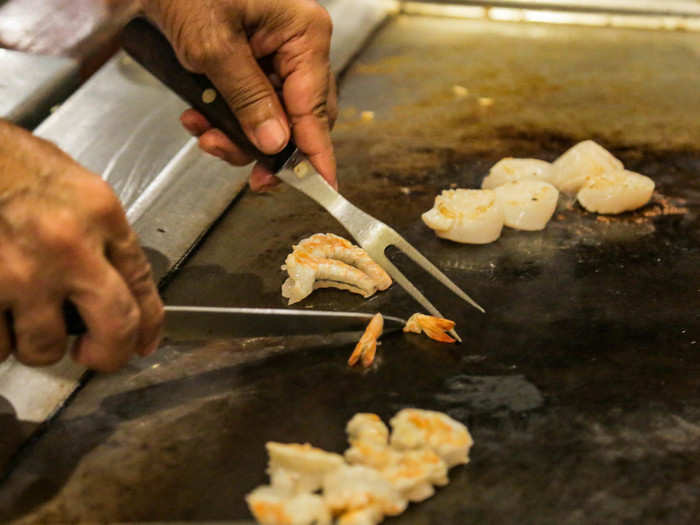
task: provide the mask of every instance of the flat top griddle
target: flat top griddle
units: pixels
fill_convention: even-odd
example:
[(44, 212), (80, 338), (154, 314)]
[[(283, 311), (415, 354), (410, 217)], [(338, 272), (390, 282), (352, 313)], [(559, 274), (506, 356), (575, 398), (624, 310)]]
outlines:
[[(263, 339), (164, 345), (155, 356), (135, 362), (120, 374), (94, 377), (43, 435), (21, 453), (0, 489), (0, 522), (35, 523), (78, 521), (188, 521), (248, 519), (242, 495), (264, 481), (266, 440), (308, 442), (337, 452), (345, 449), (344, 424), (356, 411), (374, 411), (386, 419), (406, 405), (441, 410), (468, 424), (475, 441), (470, 465), (452, 470), (450, 484), (429, 500), (386, 523), (692, 523), (700, 513), (700, 282), (700, 118), (699, 35), (585, 28), (532, 26), (420, 18), (397, 18), (384, 28), (343, 79), (341, 118), (335, 133), (343, 193), (370, 213), (395, 227), (488, 310), (485, 316), (465, 306), (397, 257), (398, 265), (456, 321), (465, 344), (441, 345), (417, 336), (400, 335), (383, 340), (376, 368), (363, 372), (346, 368), (351, 345), (323, 339)], [(551, 161), (576, 141), (598, 139), (629, 167), (655, 178), (658, 194), (644, 211), (603, 220), (565, 203), (543, 233), (506, 231), (498, 242), (484, 246), (462, 246), (439, 240), (418, 220), (439, 191), (452, 185), (475, 188), (492, 163), (505, 156), (534, 156)], [(229, 210), (165, 290), (166, 302), (210, 305), (282, 307), (280, 266), (292, 242), (317, 231), (343, 233), (331, 217), (287, 187), (267, 195), (244, 194)], [(302, 306), (373, 311), (408, 316), (418, 308), (397, 286), (368, 300), (333, 290), (316, 291)], [(469, 97), (455, 98), (453, 84), (470, 89)], [(363, 109), (376, 112), (372, 123), (360, 119)], [(480, 96), (494, 99), (491, 107), (478, 104)]]

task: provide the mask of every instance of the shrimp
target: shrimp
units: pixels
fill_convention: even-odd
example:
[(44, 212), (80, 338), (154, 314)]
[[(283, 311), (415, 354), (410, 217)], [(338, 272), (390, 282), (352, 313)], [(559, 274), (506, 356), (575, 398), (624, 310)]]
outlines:
[(452, 343), (456, 341), (446, 333), (444, 333), (455, 327), (455, 322), (447, 319), (416, 313), (409, 318), (402, 331), (407, 332), (420, 334), (422, 332), (431, 339), (441, 342)]
[(409, 408), (399, 411), (390, 422), (392, 428), (391, 445), (399, 450), (431, 449), (446, 463), (448, 468), (469, 462), (468, 454), (473, 441), (466, 427), (461, 423), (440, 412)]
[(365, 251), (342, 238), (331, 234), (315, 234), (296, 245), (286, 259), (282, 269), (287, 271), (289, 276), (282, 286), (282, 296), (289, 299), (289, 304), (293, 304), (305, 298), (315, 289), (332, 287), (356, 293), (366, 298), (372, 295), (378, 290), (384, 290), (392, 284), (391, 278), (378, 264), (373, 261)]
[(307, 444), (285, 444), (274, 442), (268, 442), (266, 446), (269, 456), (268, 473), (271, 479), (272, 486), (292, 492), (312, 492), (321, 487), (323, 476), (346, 464), (342, 455), (327, 452)]
[(323, 496), (327, 506), (335, 513), (365, 508), (369, 506), (377, 506), (384, 515), (397, 515), (403, 512), (407, 506), (407, 502), (395, 488), (375, 469), (362, 466), (345, 466), (336, 470), (325, 477), (323, 483)]
[(358, 342), (348, 361), (348, 366), (353, 366), (361, 359), (362, 367), (367, 368), (373, 363), (376, 354), (377, 340), (381, 335), (383, 328), (383, 317), (380, 312), (373, 316), (365, 331)]
[(338, 235), (329, 234), (316, 234), (301, 241), (295, 246), (295, 250), (302, 250), (316, 257), (334, 259), (356, 267), (367, 275), (374, 283), (377, 289), (382, 291), (386, 289), (392, 284), (392, 280), (383, 268), (373, 261), (366, 251)]
[(293, 494), (288, 493), (278, 488), (266, 486), (260, 486), (246, 496), (246, 501), (251, 512), (259, 523), (263, 525), (331, 525), (332, 517), (321, 496), (309, 493)]

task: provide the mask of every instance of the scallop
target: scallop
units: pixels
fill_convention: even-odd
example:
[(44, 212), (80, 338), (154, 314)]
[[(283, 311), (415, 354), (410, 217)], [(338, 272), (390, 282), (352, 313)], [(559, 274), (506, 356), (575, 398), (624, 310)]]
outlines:
[(535, 231), (544, 229), (556, 209), (559, 192), (554, 186), (547, 182), (531, 180), (526, 180), (507, 183), (494, 189), (503, 211), (505, 226), (520, 230)]
[(623, 164), (603, 147), (590, 139), (577, 144), (568, 150), (553, 162), (553, 177), (551, 181), (560, 191), (569, 195), (575, 195), (583, 185), (587, 177), (598, 175), (611, 171), (623, 170)]
[(331, 525), (332, 517), (321, 496), (307, 493), (297, 494), (291, 494), (281, 489), (268, 486), (260, 486), (246, 496), (246, 501), (252, 514), (260, 525)]
[(537, 159), (523, 158), (512, 158), (508, 157), (501, 160), (494, 165), (490, 170), (488, 176), (484, 178), (481, 187), (483, 189), (492, 189), (507, 183), (524, 180), (536, 180), (550, 182), (553, 175), (553, 171), (551, 163)]
[(268, 472), (273, 486), (296, 492), (312, 492), (320, 488), (325, 475), (345, 465), (344, 459), (341, 455), (324, 451), (307, 444), (286, 444), (274, 442), (268, 442), (266, 446), (269, 456)]
[(469, 462), (468, 454), (473, 441), (466, 427), (461, 423), (440, 412), (417, 409), (403, 409), (395, 415), (390, 422), (393, 431), (390, 440), (392, 446), (400, 450), (431, 449), (446, 463), (448, 468)]
[(497, 200), (495, 192), (491, 190), (454, 189), (444, 191), (436, 197), (433, 208), (422, 214), (422, 220), (427, 226), (435, 231), (438, 237), (462, 243), (477, 244), (484, 244), (492, 242), (499, 238), (504, 222), (503, 210)]
[(589, 211), (604, 214), (616, 214), (637, 209), (648, 203), (654, 190), (655, 185), (653, 180), (646, 176), (626, 170), (617, 170), (588, 177), (577, 195), (577, 199), (582, 206)]

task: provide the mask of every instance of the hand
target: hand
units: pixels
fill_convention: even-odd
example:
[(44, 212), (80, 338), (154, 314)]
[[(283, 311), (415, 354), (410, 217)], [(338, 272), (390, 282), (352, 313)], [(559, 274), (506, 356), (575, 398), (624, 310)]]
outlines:
[[(337, 115), (335, 83), (329, 65), (330, 40), (332, 25), (328, 13), (314, 0), (205, 0), (198, 2), (187, 0), (141, 0), (144, 12), (159, 26), (173, 46), (183, 66), (192, 71), (206, 75), (223, 95), (252, 143), (265, 154), (275, 154), (282, 150), (290, 139), (290, 128), (296, 144), (328, 182), (337, 187), (330, 131)], [(253, 160), (218, 130), (213, 128), (201, 114), (190, 109), (182, 115), (183, 126), (198, 137), (202, 149), (235, 165), (245, 165)], [(276, 178), (258, 164), (252, 172), (250, 183), (252, 189), (260, 190), (276, 184)]]
[(67, 337), (62, 312), (63, 301), (69, 300), (77, 307), (87, 327), (87, 332), (74, 344), (73, 355), (77, 361), (93, 369), (104, 371), (114, 371), (127, 363), (133, 353), (145, 355), (156, 349), (163, 318), (163, 307), (152, 278), (149, 264), (115, 194), (100, 177), (83, 168), (53, 145), (0, 120), (0, 279), (0, 362), (13, 353), (20, 362), (35, 366), (49, 365), (61, 359), (66, 350)]

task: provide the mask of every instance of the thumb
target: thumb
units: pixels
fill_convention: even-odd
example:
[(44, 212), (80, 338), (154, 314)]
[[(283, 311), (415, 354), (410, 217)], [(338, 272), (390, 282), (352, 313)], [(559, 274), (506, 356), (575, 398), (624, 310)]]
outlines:
[(269, 80), (260, 67), (246, 41), (235, 47), (233, 52), (217, 63), (207, 65), (204, 72), (218, 89), (237, 118), (243, 130), (254, 145), (265, 154), (276, 154), (284, 148), (290, 137), (290, 128), (282, 105)]

